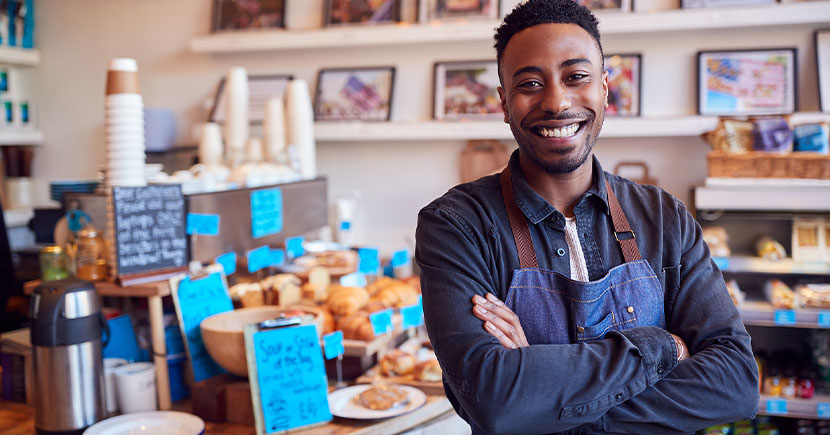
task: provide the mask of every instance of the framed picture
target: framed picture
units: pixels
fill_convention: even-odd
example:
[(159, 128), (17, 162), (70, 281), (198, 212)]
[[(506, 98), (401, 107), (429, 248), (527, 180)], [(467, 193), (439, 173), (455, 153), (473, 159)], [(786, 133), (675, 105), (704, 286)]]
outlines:
[(213, 9), (212, 32), (218, 32), (238, 30), (281, 28), (285, 27), (285, 0), (213, 0)]
[(588, 8), (593, 11), (612, 11), (631, 12), (631, 0), (576, 0), (576, 2)]
[(618, 55), (606, 55), (604, 59), (605, 69), (608, 73), (608, 106), (604, 112), (609, 116), (640, 116), (641, 86), (641, 54), (620, 54)]
[(684, 9), (701, 8), (720, 7), (745, 6), (776, 3), (779, 0), (681, 0), (681, 7)]
[[(249, 87), (249, 119), (252, 124), (261, 124), (264, 118), (265, 106), (268, 100), (272, 98), (283, 98), (288, 81), (295, 78), (291, 75), (255, 75), (248, 77)], [(224, 90), (225, 80), (224, 76), (218, 85), (213, 104), (209, 117), (209, 122), (224, 123), (226, 117), (225, 112), (226, 108)]]
[(818, 74), (820, 105), (820, 110), (826, 113), (830, 113), (830, 29), (820, 29), (815, 32), (816, 55)]
[(498, 68), (496, 61), (471, 61), (469, 62), (450, 62), (436, 63), (434, 69), (434, 105), (433, 114), (435, 119), (499, 119), (503, 117), (498, 90), (499, 85)]
[(436, 20), (446, 20), (468, 18), (487, 18), (494, 19), (498, 17), (499, 13), (499, 0), (423, 0), (419, 6), (425, 13), (425, 18), (427, 21)]
[(400, 21), (400, 0), (326, 0), (326, 6), (324, 18), (324, 22), (325, 26), (331, 26), (351, 24), (377, 24), (397, 22)]
[(315, 97), (314, 108), (315, 120), (324, 121), (357, 120), (362, 121), (385, 121), (390, 119), (392, 94), (395, 71), (395, 67), (372, 67), (370, 68), (335, 69), (324, 69), (319, 72)]
[(698, 112), (702, 115), (773, 115), (793, 113), (797, 108), (796, 81), (796, 72), (797, 50), (793, 48), (777, 49), (736, 50), (730, 51), (703, 51), (698, 53)]

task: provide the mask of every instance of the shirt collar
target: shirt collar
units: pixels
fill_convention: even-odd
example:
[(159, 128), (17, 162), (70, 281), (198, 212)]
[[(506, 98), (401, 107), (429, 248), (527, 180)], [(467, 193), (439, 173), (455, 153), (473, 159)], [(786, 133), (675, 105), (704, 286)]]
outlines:
[[(517, 149), (511, 155), (508, 166), (510, 170), (514, 198), (518, 207), (525, 215), (527, 219), (535, 225), (547, 218), (554, 213), (563, 217), (561, 212), (557, 210), (530, 187), (522, 171), (519, 162), (519, 150)], [(588, 197), (597, 197), (605, 207), (606, 214), (610, 214), (610, 209), (607, 200), (607, 190), (605, 174), (596, 156), (592, 155), (593, 181), (591, 186), (584, 196), (580, 203)], [(561, 218), (557, 220), (564, 222)]]

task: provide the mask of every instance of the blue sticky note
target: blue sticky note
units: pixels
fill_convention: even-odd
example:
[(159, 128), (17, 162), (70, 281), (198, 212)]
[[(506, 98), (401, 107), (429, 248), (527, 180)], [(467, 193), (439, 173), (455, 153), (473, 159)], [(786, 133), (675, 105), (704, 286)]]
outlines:
[(252, 339), (254, 347), (257, 376), (256, 381), (259, 387), (259, 405), (262, 409), (262, 421), (264, 433), (274, 433), (331, 420), (328, 402), (328, 388), (323, 357), (315, 326), (307, 325), (268, 330), (254, 333)]
[(787, 414), (787, 401), (780, 399), (767, 399), (766, 404), (766, 412), (769, 414)]
[(370, 248), (362, 248), (358, 249), (359, 263), (358, 271), (367, 274), (376, 275), (380, 266), (379, 259), (379, 253), (378, 249)]
[(252, 234), (253, 238), (258, 238), (279, 233), (283, 228), (283, 202), (281, 189), (277, 188), (270, 188), (251, 192), (250, 200), (251, 208), (251, 216)]
[(714, 257), (712, 258), (714, 262), (721, 271), (725, 271), (729, 269), (729, 264), (730, 262), (728, 257)]
[(370, 314), (370, 320), (375, 336), (381, 335), (392, 331), (392, 309), (387, 309)]
[(830, 328), (830, 311), (821, 311), (818, 315), (818, 326), (823, 327)]
[(817, 406), (817, 416), (821, 418), (830, 418), (830, 402), (825, 402), (823, 403), (818, 403)]
[(323, 336), (325, 356), (326, 359), (333, 359), (344, 353), (343, 338), (343, 331), (336, 331), (332, 333)]
[(219, 234), (220, 216), (215, 214), (206, 214), (188, 213), (186, 221), (186, 231), (188, 235), (203, 235), (216, 236)]
[(351, 222), (349, 221), (341, 221), (340, 224), (340, 230), (350, 230), (351, 228)]
[(249, 273), (254, 273), (266, 267), (270, 266), (271, 256), (271, 248), (266, 245), (249, 251), (247, 253), (248, 269)]
[(215, 262), (223, 266), (226, 275), (230, 275), (236, 272), (237, 266), (237, 256), (236, 252), (229, 252), (216, 257)]
[(104, 334), (104, 341), (106, 344), (103, 348), (103, 358), (122, 358), (128, 361), (133, 362), (139, 361), (139, 348), (136, 336), (129, 316), (125, 314), (111, 319), (107, 321), (109, 335)]
[(364, 287), (367, 285), (367, 281), (365, 275), (359, 272), (355, 272), (350, 274), (345, 275), (340, 278), (340, 285), (348, 287)]
[(288, 254), (291, 258), (296, 258), (301, 256), (304, 254), (304, 250), (303, 246), (304, 238), (302, 237), (295, 237), (291, 238), (287, 238), (285, 242), (286, 246), (286, 250)]
[(793, 310), (776, 310), (775, 312), (774, 321), (776, 325), (783, 326), (790, 326), (795, 325), (796, 321), (796, 312)]
[(409, 254), (407, 250), (402, 250), (394, 253), (392, 257), (391, 263), (393, 267), (406, 266), (409, 262)]
[(202, 341), (200, 329), (201, 321), (212, 315), (233, 310), (233, 305), (224, 281), (219, 273), (213, 273), (206, 277), (194, 281), (187, 277), (180, 282), (174, 300), (181, 314), (182, 327), (193, 366), (194, 377), (197, 382), (225, 372), (222, 368), (215, 363), (207, 352)]
[(402, 317), (402, 325), (404, 329), (418, 327), (423, 323), (423, 310), (421, 304), (416, 304), (406, 307), (402, 307), (400, 310)]
[(286, 261), (286, 255), (284, 250), (280, 249), (271, 249), (269, 256), (268, 266), (277, 266), (284, 265)]

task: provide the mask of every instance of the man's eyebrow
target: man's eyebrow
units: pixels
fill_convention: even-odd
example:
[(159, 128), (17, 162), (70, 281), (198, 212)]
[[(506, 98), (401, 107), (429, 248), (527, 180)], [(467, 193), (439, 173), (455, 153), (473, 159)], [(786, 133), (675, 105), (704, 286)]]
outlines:
[[(514, 78), (522, 74), (527, 73), (543, 73), (542, 68), (535, 66), (526, 66), (517, 70), (512, 76)], [(592, 64), (592, 62), (587, 58), (573, 58), (565, 61), (560, 64), (560, 67), (565, 68), (577, 64), (583, 63)]]
[(517, 70), (511, 77), (515, 78), (520, 75), (526, 73), (541, 73), (543, 72), (541, 68), (536, 66), (526, 66)]
[(566, 67), (581, 63), (586, 63), (590, 65), (591, 63), (590, 59), (584, 58), (572, 58), (574, 59), (569, 59), (561, 63), (560, 67)]

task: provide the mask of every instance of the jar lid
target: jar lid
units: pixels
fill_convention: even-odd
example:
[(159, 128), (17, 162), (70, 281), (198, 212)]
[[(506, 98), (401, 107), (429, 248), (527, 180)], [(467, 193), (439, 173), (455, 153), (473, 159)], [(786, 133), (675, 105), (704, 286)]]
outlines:
[(87, 226), (79, 231), (78, 234), (79, 237), (89, 238), (93, 238), (97, 236), (97, 232), (95, 228), (90, 226)]
[(46, 246), (41, 248), (39, 252), (44, 253), (61, 254), (63, 252), (63, 248), (61, 246), (55, 245), (51, 245), (53, 246)]

